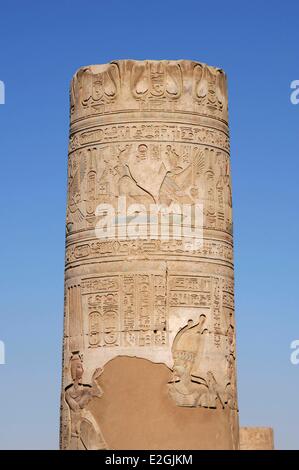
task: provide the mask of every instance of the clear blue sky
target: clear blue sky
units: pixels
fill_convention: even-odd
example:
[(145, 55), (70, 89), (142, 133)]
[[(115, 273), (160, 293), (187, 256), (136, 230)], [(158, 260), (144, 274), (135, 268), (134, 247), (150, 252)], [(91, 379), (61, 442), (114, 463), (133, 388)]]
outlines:
[(6, 365), (0, 365), (0, 449), (58, 448), (58, 435), (63, 299), (64, 242), (68, 129), (68, 88), (70, 79), (78, 67), (122, 58), (149, 59), (192, 59), (223, 67), (228, 74), (231, 136), (235, 234), (237, 340), (238, 344), (238, 381), (241, 424), (274, 426), (277, 448), (299, 448), (299, 367), (290, 363), (290, 342), (299, 337), (298, 290), (298, 239), (299, 107), (290, 103), (290, 82), (299, 78), (298, 56), (299, 32), (299, 1), (236, 1), (166, 0), (54, 1), (2, 1), (0, 5), (0, 79), (6, 84), (6, 105), (0, 105), (1, 203), (1, 254), (0, 339), (6, 343)]

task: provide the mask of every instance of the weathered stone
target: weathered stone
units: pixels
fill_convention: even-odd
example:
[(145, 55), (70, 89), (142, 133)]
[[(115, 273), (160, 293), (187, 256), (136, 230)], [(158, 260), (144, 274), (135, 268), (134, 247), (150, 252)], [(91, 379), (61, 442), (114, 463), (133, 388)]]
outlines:
[[(239, 447), (235, 360), (235, 345), (232, 214), (226, 79), (222, 70), (192, 61), (141, 61), (123, 60), (104, 65), (84, 66), (74, 76), (71, 86), (71, 120), (69, 153), (66, 251), (64, 351), (61, 427), (61, 448), (66, 449), (133, 449), (235, 449)], [(110, 232), (105, 239), (105, 223), (110, 225)]]
[(274, 442), (273, 429), (268, 427), (240, 427), (240, 450), (274, 450)]

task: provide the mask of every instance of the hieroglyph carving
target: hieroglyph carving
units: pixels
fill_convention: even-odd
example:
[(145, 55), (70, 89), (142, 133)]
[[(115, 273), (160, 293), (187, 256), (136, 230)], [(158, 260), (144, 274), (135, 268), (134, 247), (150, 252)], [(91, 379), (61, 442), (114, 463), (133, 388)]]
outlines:
[(145, 122), (141, 124), (135, 121), (131, 123), (123, 124), (110, 124), (98, 125), (91, 130), (78, 131), (71, 134), (69, 144), (69, 152), (73, 151), (89, 145), (100, 144), (105, 144), (122, 141), (133, 142), (131, 141), (167, 142), (172, 143), (177, 142), (181, 142), (185, 144), (208, 145), (216, 147), (229, 153), (229, 139), (227, 129), (219, 129), (197, 124), (189, 125), (180, 125), (176, 123), (170, 123), (159, 121), (153, 123)]
[(152, 111), (166, 111), (172, 113), (184, 113), (191, 112), (196, 115), (207, 116), (227, 122), (227, 112), (226, 77), (223, 70), (206, 65), (202, 63), (186, 61), (128, 61), (115, 61), (105, 65), (95, 65), (79, 69), (72, 80), (71, 89), (71, 118), (73, 122), (87, 115), (107, 114), (117, 111), (141, 111), (145, 110)]
[(137, 347), (158, 346), (163, 347), (168, 343), (167, 322), (166, 287), (166, 280), (164, 276), (150, 274), (133, 274), (105, 276), (83, 280), (82, 287), (83, 301), (88, 313), (88, 335), (89, 347)]
[[(61, 444), (62, 448), (95, 449), (108, 447), (100, 429), (107, 435), (112, 405), (109, 395), (109, 378), (100, 371), (118, 356), (137, 357), (172, 369), (170, 381), (163, 377), (164, 392), (169, 391), (168, 406), (182, 417), (186, 411), (178, 407), (204, 408), (208, 410), (189, 410), (190, 422), (197, 430), (199, 414), (206, 414), (216, 435), (222, 434), (226, 448), (237, 447), (238, 433), (234, 307), (232, 194), (230, 171), (230, 154), (226, 77), (223, 70), (194, 61), (147, 61), (121, 60), (107, 64), (83, 67), (75, 74), (71, 86), (71, 106), (68, 169), (68, 194), (66, 222), (65, 296), (64, 349), (61, 426)], [(170, 448), (187, 448), (182, 433), (180, 442), (169, 442)], [(225, 409), (220, 421), (215, 421), (215, 408)], [(86, 383), (82, 381), (82, 356), (84, 360)], [(189, 243), (188, 236), (197, 242)], [(104, 399), (99, 382), (105, 391)], [(144, 384), (147, 377), (140, 377)], [(72, 371), (71, 383), (69, 363)]]
[[(154, 240), (101, 241), (93, 240), (87, 240), (84, 242), (78, 243), (74, 242), (68, 244), (66, 251), (66, 260), (67, 264), (83, 260), (103, 258), (103, 257), (120, 258), (131, 256), (144, 258), (148, 255), (159, 255), (168, 258), (170, 254), (176, 254), (177, 257), (184, 256), (183, 240), (172, 240), (168, 241)], [(212, 257), (217, 260), (228, 263), (231, 266), (233, 262), (233, 249), (230, 242), (213, 241), (205, 240), (202, 248), (195, 249), (192, 253), (192, 258), (210, 259)]]
[(120, 78), (119, 69), (116, 63), (112, 63), (107, 67), (97, 66), (81, 68), (74, 76), (71, 87), (71, 94), (70, 98), (71, 102), (71, 115), (75, 114), (76, 106), (81, 106), (83, 110), (85, 109), (89, 112), (94, 112), (103, 113), (109, 111), (118, 94), (120, 86)]
[(222, 230), (232, 234), (232, 212), (231, 189), (227, 155), (223, 152), (203, 146), (199, 146), (143, 143), (127, 144), (123, 147), (115, 145), (87, 147), (74, 152), (69, 159), (67, 224), (67, 233), (72, 233), (83, 229), (87, 230), (95, 227), (100, 218), (101, 211), (97, 212), (98, 205), (109, 204), (117, 211), (120, 204), (119, 197), (124, 198), (128, 210), (135, 204), (141, 204), (148, 213), (153, 206), (156, 212), (161, 213), (163, 207), (179, 207), (180, 213), (185, 213), (187, 207), (203, 206), (203, 227), (212, 230)]
[(151, 61), (147, 62), (134, 64), (131, 75), (131, 88), (133, 96), (139, 101), (142, 109), (173, 109), (168, 105), (173, 101), (181, 97), (183, 87), (182, 76), (182, 72), (179, 64)]
[(197, 64), (194, 68), (193, 93), (194, 98), (200, 109), (204, 109), (207, 114), (220, 115), (223, 111), (226, 117), (227, 109), (227, 97), (226, 92), (227, 86), (226, 81), (226, 77), (222, 70), (211, 67), (201, 64)]

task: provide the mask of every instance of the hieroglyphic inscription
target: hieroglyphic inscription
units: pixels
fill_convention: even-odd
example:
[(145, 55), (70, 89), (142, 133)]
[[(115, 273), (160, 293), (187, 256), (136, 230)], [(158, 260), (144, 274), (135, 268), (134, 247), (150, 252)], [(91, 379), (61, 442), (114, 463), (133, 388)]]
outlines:
[(158, 123), (152, 124), (147, 124), (133, 123), (131, 124), (115, 124), (99, 126), (95, 129), (78, 132), (70, 136), (69, 150), (70, 152), (87, 145), (99, 143), (124, 142), (139, 141), (180, 142), (209, 145), (217, 147), (229, 153), (229, 137), (225, 132), (208, 127), (191, 125), (190, 126), (175, 124)]
[(221, 333), (222, 335), (221, 326), (222, 304), (222, 279), (217, 277), (213, 277), (212, 280), (213, 285), (212, 290), (212, 298), (211, 311), (213, 320), (214, 342), (215, 346), (219, 348), (221, 343)]
[[(146, 253), (154, 255), (162, 254), (168, 257), (173, 253), (177, 255), (187, 255), (184, 251), (182, 241), (178, 240), (169, 241), (151, 240), (103, 241), (91, 240), (86, 242), (69, 244), (66, 251), (66, 262), (69, 263), (79, 260), (95, 258), (106, 256), (114, 256), (141, 255)], [(204, 241), (203, 247), (195, 250), (188, 256), (193, 257), (200, 257), (217, 259), (231, 264), (233, 260), (233, 250), (230, 243), (218, 241)]]
[[(204, 145), (159, 143), (136, 142), (122, 146), (116, 143), (112, 144), (96, 144), (77, 150), (70, 154), (68, 169), (68, 196), (67, 219), (67, 234), (94, 228), (100, 217), (95, 215), (95, 211), (99, 204), (108, 203), (114, 210), (118, 210), (118, 204), (120, 195), (126, 197), (126, 208), (135, 203), (143, 204), (147, 211), (152, 203), (171, 205), (173, 203), (179, 204), (181, 209), (182, 204), (202, 204), (203, 210), (203, 227), (208, 229), (225, 231), (231, 235), (232, 229), (232, 218), (231, 187), (228, 166), (228, 156), (224, 151)], [(150, 233), (149, 224), (146, 231), (149, 239)]]
[(198, 62), (183, 61), (141, 61), (121, 60), (102, 65), (94, 65), (80, 68), (74, 75), (71, 86), (71, 120), (74, 122), (85, 117), (107, 114), (117, 111), (146, 111), (196, 114), (227, 122), (227, 91), (226, 76), (223, 70)]
[[(141, 61), (125, 60), (80, 68), (75, 75), (71, 87), (71, 120), (68, 167), (68, 198), (66, 224), (66, 289), (67, 299), (65, 337), (65, 357), (69, 359), (79, 352), (84, 358), (88, 389), (92, 381), (95, 364), (105, 364), (118, 355), (143, 358), (172, 367), (173, 357), (173, 372), (169, 385), (170, 393), (178, 406), (237, 409), (235, 374), (235, 337), (233, 285), (232, 202), (227, 114), (226, 76), (221, 69), (192, 61)], [(152, 225), (160, 229), (164, 220), (159, 213), (175, 204), (175, 212), (171, 219), (177, 221), (179, 216), (183, 216), (182, 207), (202, 206), (200, 243), (190, 248), (181, 237), (162, 237), (162, 231), (151, 231)], [(65, 439), (72, 434), (86, 448), (105, 448), (105, 441), (101, 439), (98, 419), (102, 412), (106, 414), (104, 421), (109, 422), (109, 407), (102, 407), (93, 421), (76, 431), (73, 423), (81, 421), (81, 410), (77, 420), (62, 418), (62, 433)], [(66, 411), (76, 413), (79, 405), (84, 412), (88, 411), (80, 400), (81, 391), (86, 392), (80, 374), (71, 382), (65, 367), (64, 376), (64, 406), (71, 394), (75, 400)], [(107, 223), (107, 210), (116, 229), (115, 235), (112, 229), (107, 236), (98, 230), (99, 225)], [(131, 227), (137, 220), (143, 236), (122, 229)], [(152, 204), (160, 210), (155, 220), (149, 217)], [(224, 435), (228, 432), (224, 414), (219, 430)], [(185, 443), (168, 439), (173, 448)], [(90, 431), (98, 440), (89, 445)], [(111, 396), (105, 392), (105, 400), (109, 405)], [(105, 374), (103, 378), (103, 391), (107, 384)], [(121, 203), (124, 199), (127, 203), (124, 211)], [(80, 360), (75, 363), (80, 372)], [(181, 217), (186, 227), (188, 220)]]
[(166, 289), (165, 275), (141, 274), (106, 276), (82, 280), (82, 291), (88, 310), (88, 333), (90, 347), (109, 346), (117, 346), (126, 347), (135, 346), (139, 347), (153, 345), (162, 346), (167, 344), (167, 334), (166, 330), (167, 320)]
[(66, 301), (67, 307), (68, 329), (69, 349), (71, 352), (80, 350), (83, 346), (82, 325), (82, 311), (81, 294), (81, 290), (80, 285), (72, 285), (67, 288), (67, 297)]
[(227, 279), (224, 281), (223, 288), (223, 307), (225, 307), (229, 309), (234, 310), (234, 285), (233, 280)]
[(209, 277), (187, 276), (170, 276), (169, 286), (170, 292), (170, 306), (197, 307), (209, 307), (211, 300), (211, 281)]

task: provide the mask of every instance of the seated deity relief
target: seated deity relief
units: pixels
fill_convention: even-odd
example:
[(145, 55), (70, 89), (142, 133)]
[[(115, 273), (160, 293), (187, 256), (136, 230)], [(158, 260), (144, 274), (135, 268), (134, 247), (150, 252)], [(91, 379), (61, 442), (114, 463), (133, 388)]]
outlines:
[(176, 206), (182, 212), (184, 204), (188, 207), (193, 207), (197, 204), (202, 204), (204, 217), (203, 222), (204, 227), (231, 231), (231, 192), (229, 168), (226, 156), (222, 153), (202, 146), (191, 148), (187, 146), (170, 143), (156, 144), (142, 142), (131, 144), (89, 148), (74, 152), (69, 160), (68, 181), (67, 234), (83, 228), (89, 229), (94, 228), (99, 219), (96, 210), (99, 204), (108, 204), (117, 210), (119, 197), (126, 197), (126, 207), (136, 204), (143, 205), (148, 212), (152, 204), (160, 205), (155, 208), (159, 211)]
[(187, 325), (178, 332), (174, 340), (172, 348), (173, 362), (172, 377), (168, 385), (169, 396), (173, 399), (178, 406), (212, 408), (225, 408), (226, 406), (232, 409), (236, 409), (236, 402), (234, 385), (234, 363), (231, 357), (228, 363), (228, 374), (227, 383), (223, 386), (218, 383), (213, 372), (209, 371), (201, 376), (194, 372), (194, 365), (196, 360), (200, 360), (200, 351), (205, 340), (205, 336), (209, 331), (205, 328), (206, 316), (202, 314), (199, 318), (198, 322), (194, 324), (193, 320), (189, 320)]
[(126, 145), (123, 149), (119, 149), (118, 162), (115, 168), (119, 176), (118, 185), (119, 195), (127, 197), (129, 202), (146, 204), (163, 203), (168, 205), (173, 202), (178, 203), (190, 203), (194, 202), (192, 197), (189, 193), (189, 188), (193, 181), (192, 174), (197, 174), (199, 168), (204, 165), (202, 155), (197, 155), (194, 162), (182, 166), (181, 156), (177, 154), (175, 148), (170, 145), (166, 145), (165, 154), (158, 158), (154, 159), (146, 144), (139, 144), (135, 155), (131, 145)]

